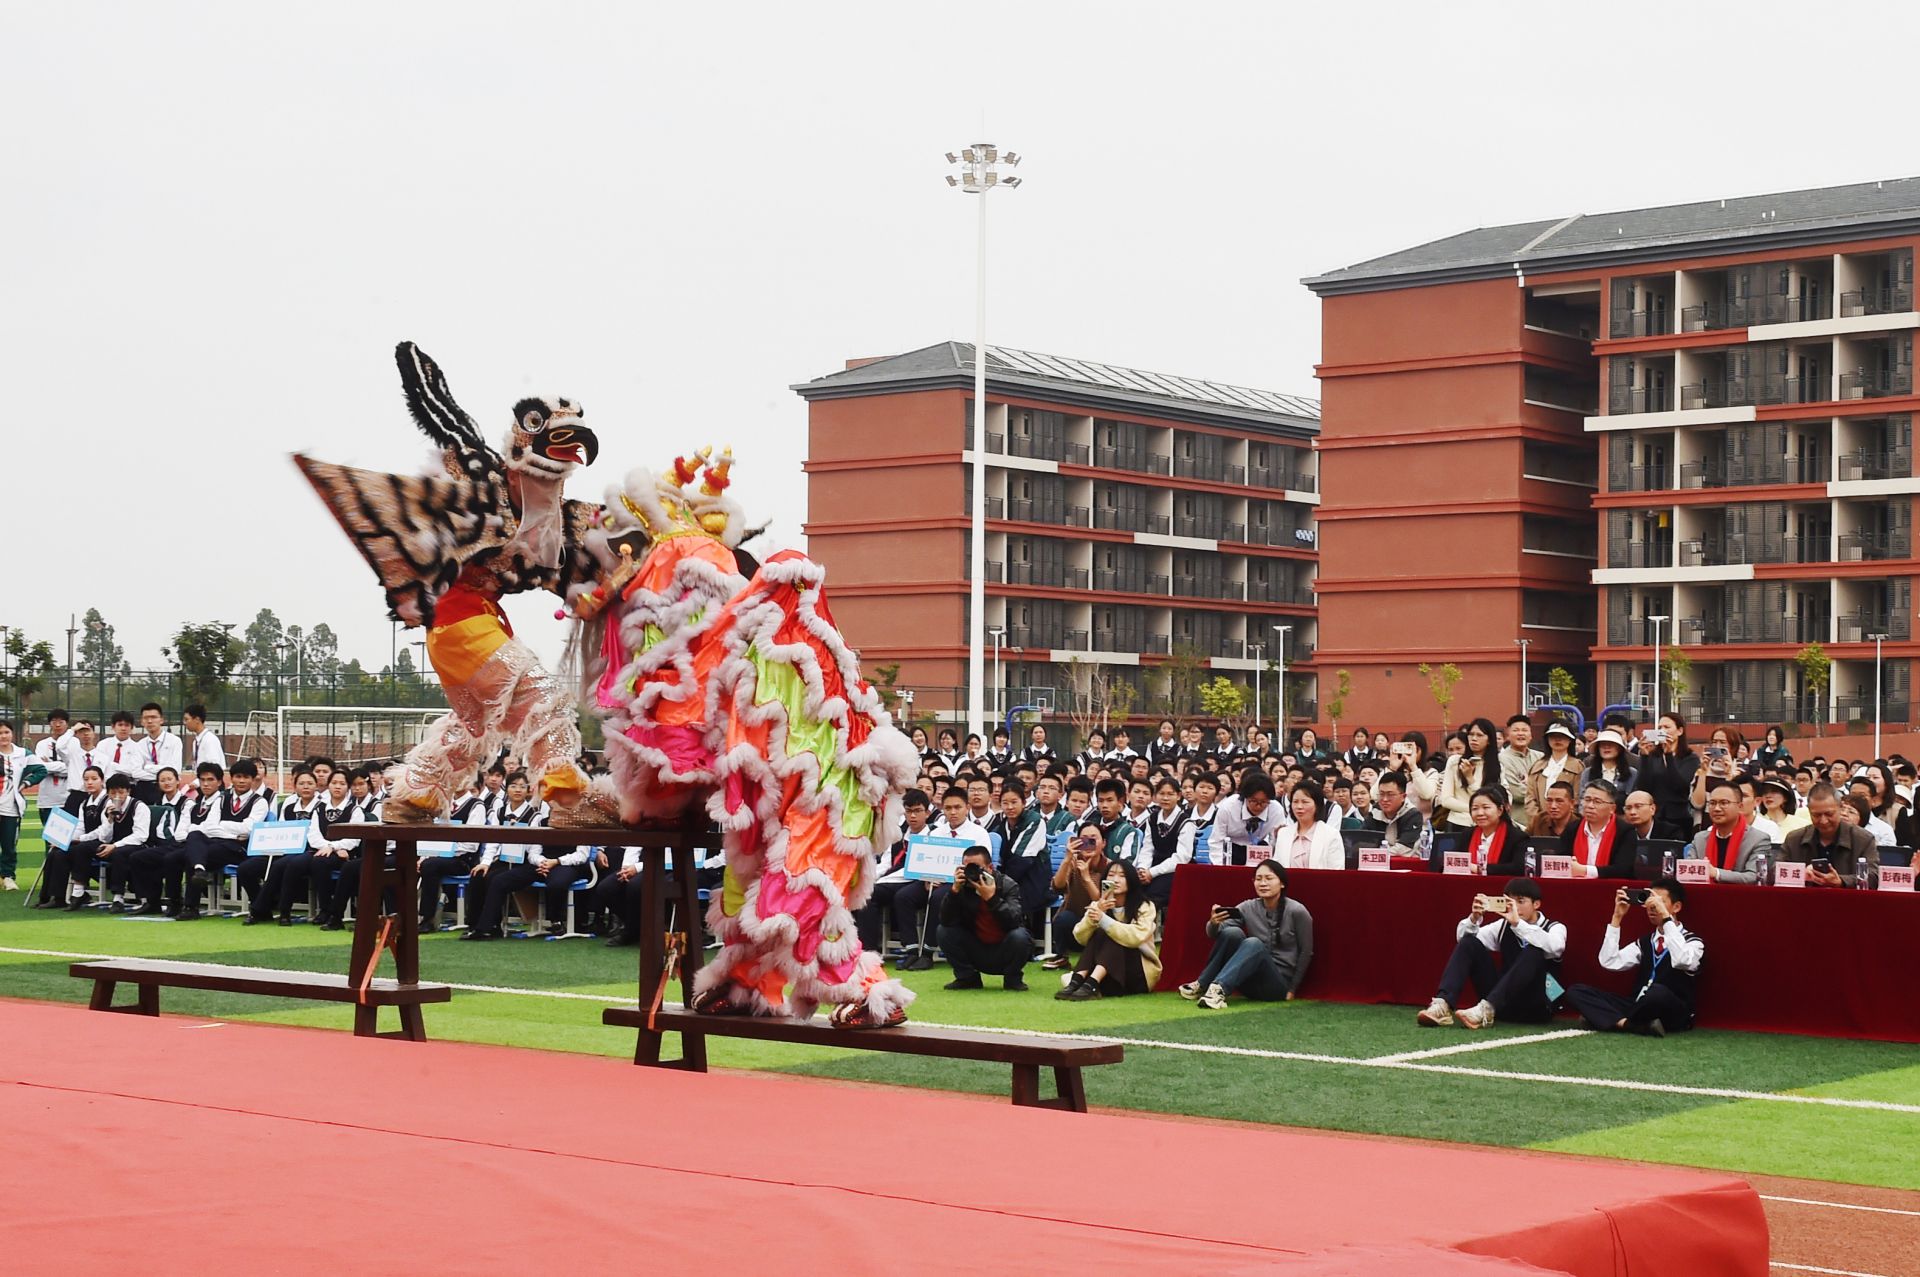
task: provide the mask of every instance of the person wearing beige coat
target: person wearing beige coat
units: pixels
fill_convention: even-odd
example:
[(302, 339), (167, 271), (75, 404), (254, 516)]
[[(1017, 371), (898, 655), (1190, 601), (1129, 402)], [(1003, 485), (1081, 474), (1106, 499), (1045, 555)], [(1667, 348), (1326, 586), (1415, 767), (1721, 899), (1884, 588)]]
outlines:
[(1116, 861), (1107, 866), (1100, 897), (1088, 906), (1074, 928), (1074, 937), (1084, 948), (1077, 965), (1055, 997), (1064, 1001), (1077, 1001), (1150, 992), (1158, 980), (1161, 968), (1155, 943), (1157, 916), (1153, 902), (1146, 896), (1143, 877), (1131, 864)]

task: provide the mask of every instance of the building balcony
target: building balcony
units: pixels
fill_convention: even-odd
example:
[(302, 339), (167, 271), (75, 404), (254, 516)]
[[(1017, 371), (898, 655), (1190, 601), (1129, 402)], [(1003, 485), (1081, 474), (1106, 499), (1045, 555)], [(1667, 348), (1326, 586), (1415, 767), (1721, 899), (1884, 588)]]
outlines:
[(1246, 467), (1237, 465), (1229, 465), (1223, 459), (1177, 456), (1172, 459), (1172, 473), (1174, 477), (1191, 478), (1205, 481), (1240, 485), (1246, 483)]
[(1178, 597), (1220, 600), (1232, 599), (1239, 600), (1244, 598), (1244, 586), (1221, 578), (1183, 575), (1175, 574), (1172, 579), (1172, 594)]
[(1315, 600), (1313, 592), (1309, 585), (1288, 582), (1253, 582), (1247, 583), (1245, 601), (1273, 604), (1311, 606)]
[(1894, 287), (1855, 290), (1843, 293), (1840, 298), (1840, 314), (1844, 317), (1905, 313), (1914, 311), (1913, 293), (1910, 287)]
[(1855, 562), (1907, 558), (1910, 551), (1910, 539), (1904, 530), (1893, 533), (1846, 533), (1839, 536), (1839, 562)]
[[(1013, 648), (1055, 649), (1075, 646), (1067, 640), (1072, 632), (1061, 627), (1041, 626), (1013, 626), (1006, 631), (1006, 646)], [(1085, 632), (1079, 632), (1084, 641)], [(1084, 651), (1084, 642), (1080, 647)]]
[(1674, 398), (1671, 388), (1664, 386), (1648, 387), (1614, 387), (1609, 396), (1609, 415), (1623, 415), (1671, 411), (1674, 407)]
[(1609, 543), (1606, 566), (1613, 569), (1630, 568), (1666, 568), (1674, 566), (1672, 542), (1614, 541)]
[(1270, 524), (1265, 526), (1251, 525), (1243, 529), (1245, 543), (1249, 544), (1310, 550), (1315, 548), (1317, 536), (1313, 528), (1298, 528), (1284, 525)]
[(1094, 509), (1092, 527), (1099, 529), (1167, 535), (1170, 521), (1169, 516), (1159, 515), (1136, 509), (1109, 507), (1102, 507)]
[(1682, 311), (1682, 332), (1693, 332), (1829, 319), (1824, 298), (1819, 295), (1804, 297), (1775, 292), (1768, 292), (1689, 306)]
[(1097, 629), (1091, 632), (1091, 650), (1105, 652), (1138, 652), (1142, 650), (1146, 637), (1142, 632), (1118, 629), (1106, 630)]
[(1871, 450), (1863, 449), (1842, 455), (1837, 459), (1839, 478), (1847, 481), (1907, 478), (1913, 475), (1913, 458), (1910, 444), (1883, 450)]
[(1066, 463), (1084, 466), (1090, 465), (1091, 450), (1088, 445), (1072, 443), (1067, 443), (1063, 445), (1061, 460)]
[(1289, 490), (1303, 492), (1317, 492), (1317, 475), (1280, 467), (1254, 466), (1247, 470), (1247, 481), (1250, 486), (1267, 488), (1273, 490)]
[(1626, 310), (1618, 309), (1611, 312), (1609, 326), (1609, 337), (1613, 339), (1666, 335), (1673, 331), (1671, 310), (1665, 307), (1653, 309)]
[(987, 503), (987, 517), (1071, 527), (1088, 527), (1090, 511), (1085, 506), (1073, 506), (1055, 502), (1021, 498), (1007, 500), (989, 497)]
[(1754, 375), (1712, 379), (1681, 387), (1681, 406), (1688, 410), (1761, 405), (1826, 402), (1831, 398), (1831, 382), (1826, 376), (1794, 377), (1775, 375)]
[(1170, 653), (1170, 635), (1162, 633), (1160, 634), (1148, 634), (1141, 650), (1145, 653), (1165, 655)]
[(1734, 564), (1824, 563), (1832, 561), (1829, 540), (1824, 537), (1802, 537), (1768, 534), (1730, 533), (1680, 542), (1680, 566), (1716, 566)]
[(1097, 569), (1092, 572), (1092, 588), (1097, 590), (1135, 594), (1167, 595), (1169, 591), (1169, 577), (1164, 574), (1154, 574), (1144, 570), (1123, 568), (1113, 569)]
[(1862, 608), (1841, 616), (1838, 621), (1838, 642), (1870, 642), (1873, 634), (1885, 634), (1888, 639), (1905, 641), (1911, 637), (1911, 619), (1905, 612)]
[(1860, 368), (1841, 374), (1839, 397), (1843, 400), (1874, 398), (1912, 394), (1912, 376), (1910, 368), (1878, 369)]
[(1179, 516), (1171, 519), (1173, 535), (1200, 539), (1238, 541), (1244, 541), (1246, 533), (1245, 525), (1229, 523), (1219, 516)]
[(1657, 466), (1618, 463), (1608, 466), (1608, 489), (1613, 492), (1635, 492), (1667, 490), (1672, 482), (1671, 467), (1665, 465)]
[(1092, 448), (1092, 464), (1098, 468), (1123, 470), (1139, 473), (1166, 476), (1171, 473), (1171, 461), (1167, 455), (1153, 452), (1143, 447), (1098, 445)]
[(1010, 564), (988, 561), (987, 581), (1010, 585), (1084, 590), (1088, 583), (1088, 568), (1072, 568), (1056, 563), (1015, 562)]
[(1681, 489), (1824, 483), (1827, 479), (1826, 467), (1820, 458), (1767, 455), (1730, 458), (1716, 455), (1679, 466), (1679, 481)]
[[(1834, 700), (1834, 722), (1843, 722), (1871, 720), (1875, 715), (1871, 696), (1840, 696)], [(1884, 692), (1880, 715), (1882, 722), (1908, 723), (1911, 703), (1906, 695), (1889, 691)], [(1750, 720), (1755, 721), (1776, 721), (1772, 720)]]

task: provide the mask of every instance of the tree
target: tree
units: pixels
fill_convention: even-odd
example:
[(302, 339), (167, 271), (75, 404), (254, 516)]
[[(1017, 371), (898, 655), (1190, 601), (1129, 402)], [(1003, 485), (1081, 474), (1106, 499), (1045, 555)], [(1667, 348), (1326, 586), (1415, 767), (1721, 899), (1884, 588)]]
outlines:
[(1198, 649), (1191, 644), (1177, 643), (1172, 646), (1168, 660), (1161, 665), (1157, 709), (1166, 716), (1182, 717), (1193, 712), (1197, 690), (1205, 675), (1206, 665)]
[(175, 633), (170, 644), (162, 650), (180, 676), (182, 688), (188, 700), (204, 701), (216, 699), (227, 687), (235, 669), (246, 653), (244, 645), (231, 634), (229, 627), (208, 621), (200, 624), (183, 624)]
[(1247, 688), (1221, 675), (1217, 675), (1198, 687), (1198, 697), (1203, 713), (1225, 725), (1238, 737), (1243, 733), (1248, 721), (1248, 705)]
[(1450, 708), (1455, 698), (1455, 689), (1464, 674), (1456, 664), (1449, 662), (1436, 667), (1424, 662), (1417, 665), (1417, 670), (1427, 681), (1430, 692), (1441, 714), (1443, 735), (1450, 730)]
[(342, 668), (338, 653), (338, 638), (325, 622), (314, 626), (306, 637), (305, 664), (307, 673), (315, 687), (331, 687), (336, 684)]
[(98, 677), (117, 676), (129, 669), (122, 647), (116, 643), (114, 627), (106, 623), (98, 609), (90, 608), (86, 611), (81, 628), (83, 637), (80, 643), (78, 669), (84, 673)]
[(902, 666), (897, 663), (879, 666), (874, 669), (872, 683), (881, 700), (883, 706), (890, 714), (897, 713), (901, 700), (896, 685)]
[(28, 717), (32, 698), (47, 687), (46, 675), (55, 668), (54, 655), (50, 644), (44, 640), (30, 643), (21, 631), (17, 628), (8, 630), (4, 648), (5, 660), (0, 662), (0, 697), (8, 704), (17, 704), (22, 721)]
[(1337, 752), (1339, 746), (1339, 721), (1345, 711), (1347, 698), (1352, 692), (1352, 683), (1349, 671), (1340, 668), (1336, 673), (1336, 689), (1334, 695), (1325, 702), (1325, 708), (1331, 724), (1332, 741)]
[(1677, 709), (1689, 689), (1693, 665), (1692, 658), (1677, 645), (1667, 650), (1666, 656), (1665, 679), (1669, 703)]
[(1800, 670), (1804, 690), (1812, 704), (1813, 715), (1809, 721), (1824, 724), (1828, 721), (1826, 694), (1830, 682), (1833, 661), (1818, 641), (1809, 643), (1796, 654), (1795, 661)]
[(1563, 667), (1555, 666), (1549, 670), (1547, 679), (1549, 700), (1554, 704), (1573, 705), (1577, 704), (1578, 690), (1577, 679)]
[(285, 632), (281, 622), (270, 608), (261, 608), (243, 634), (244, 654), (240, 668), (257, 677), (271, 677), (281, 670), (281, 657), (278, 648), (285, 639)]

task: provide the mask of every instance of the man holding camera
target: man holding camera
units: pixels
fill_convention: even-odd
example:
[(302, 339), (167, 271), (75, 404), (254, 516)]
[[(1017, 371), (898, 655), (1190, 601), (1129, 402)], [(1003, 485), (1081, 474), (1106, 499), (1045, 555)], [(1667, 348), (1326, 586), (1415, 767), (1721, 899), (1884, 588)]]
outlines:
[(1840, 796), (1833, 786), (1823, 782), (1810, 788), (1807, 803), (1810, 824), (1787, 833), (1781, 858), (1808, 864), (1805, 878), (1808, 886), (1853, 888), (1857, 884), (1859, 874), (1877, 875), (1879, 852), (1875, 837), (1863, 827), (1846, 824), (1840, 819)]
[[(1499, 1018), (1528, 1023), (1544, 1023), (1551, 1019), (1557, 994), (1549, 982), (1566, 950), (1566, 925), (1549, 920), (1541, 910), (1542, 887), (1533, 878), (1511, 878), (1501, 896), (1475, 895), (1469, 915), (1456, 926), (1456, 947), (1445, 968), (1432, 1002), (1416, 1016), (1421, 1027), (1437, 1027), (1457, 1023), (1474, 1030), (1490, 1027)], [(1481, 997), (1476, 1005), (1454, 1012), (1462, 991), (1470, 981)]]
[(1023, 972), (1033, 948), (1017, 883), (994, 869), (991, 852), (987, 846), (968, 847), (940, 909), (939, 943), (956, 975), (945, 987), (948, 991), (983, 988), (982, 973), (1002, 975), (1007, 991), (1025, 991)]
[[(1612, 917), (1598, 955), (1600, 964), (1608, 970), (1637, 970), (1638, 985), (1632, 998), (1625, 998), (1589, 985), (1575, 985), (1567, 991), (1568, 1001), (1594, 1030), (1624, 1031), (1657, 1037), (1694, 1027), (1696, 982), (1704, 956), (1704, 942), (1677, 921), (1686, 897), (1685, 887), (1670, 877), (1656, 878), (1649, 888), (1617, 891)], [(1652, 929), (1633, 946), (1622, 948), (1619, 928), (1635, 904), (1643, 907)]]

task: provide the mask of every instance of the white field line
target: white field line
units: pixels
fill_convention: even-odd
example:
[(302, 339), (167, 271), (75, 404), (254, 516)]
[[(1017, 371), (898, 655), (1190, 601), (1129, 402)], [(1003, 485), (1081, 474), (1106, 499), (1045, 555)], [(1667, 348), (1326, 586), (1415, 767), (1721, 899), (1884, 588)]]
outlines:
[(1782, 1270), (1828, 1275), (1832, 1277), (1880, 1277), (1880, 1275), (1867, 1273), (1856, 1270), (1848, 1270), (1790, 1263), (1772, 1260), (1769, 1267)]
[[(1710, 1098), (1914, 1114), (1920, 1114), (1920, 1105), (1879, 1101), (1642, 1082), (1631, 1080), (1495, 1070), (1387, 1057), (1366, 1058), (1118, 1036), (1110, 1034), (1085, 1034), (983, 1025), (954, 1025), (917, 1021), (929, 1028), (983, 1031), (1053, 1040), (1112, 1042), (1135, 1047), (1273, 1060), (1432, 1073), (1507, 1081), (1519, 1081)], [(510, 987), (451, 983), (451, 989), (514, 996), (585, 1001), (605, 1006), (631, 1007), (635, 1004), (623, 997)], [(88, 960), (105, 960), (120, 956), (0, 947), (0, 953)]]
[(1439, 1048), (1374, 1057), (1362, 1062), (1370, 1065), (1385, 1065), (1542, 1042), (1588, 1036), (1593, 1030), (1576, 1028), (1532, 1034), (1486, 1039), (1475, 1039), (1467, 1042)]
[(1920, 1217), (1920, 1211), (1875, 1206), (1862, 1204), (1844, 1203), (1761, 1194), (1762, 1200), (1790, 1204), (1827, 1207), (1831, 1208), (1910, 1217)]

